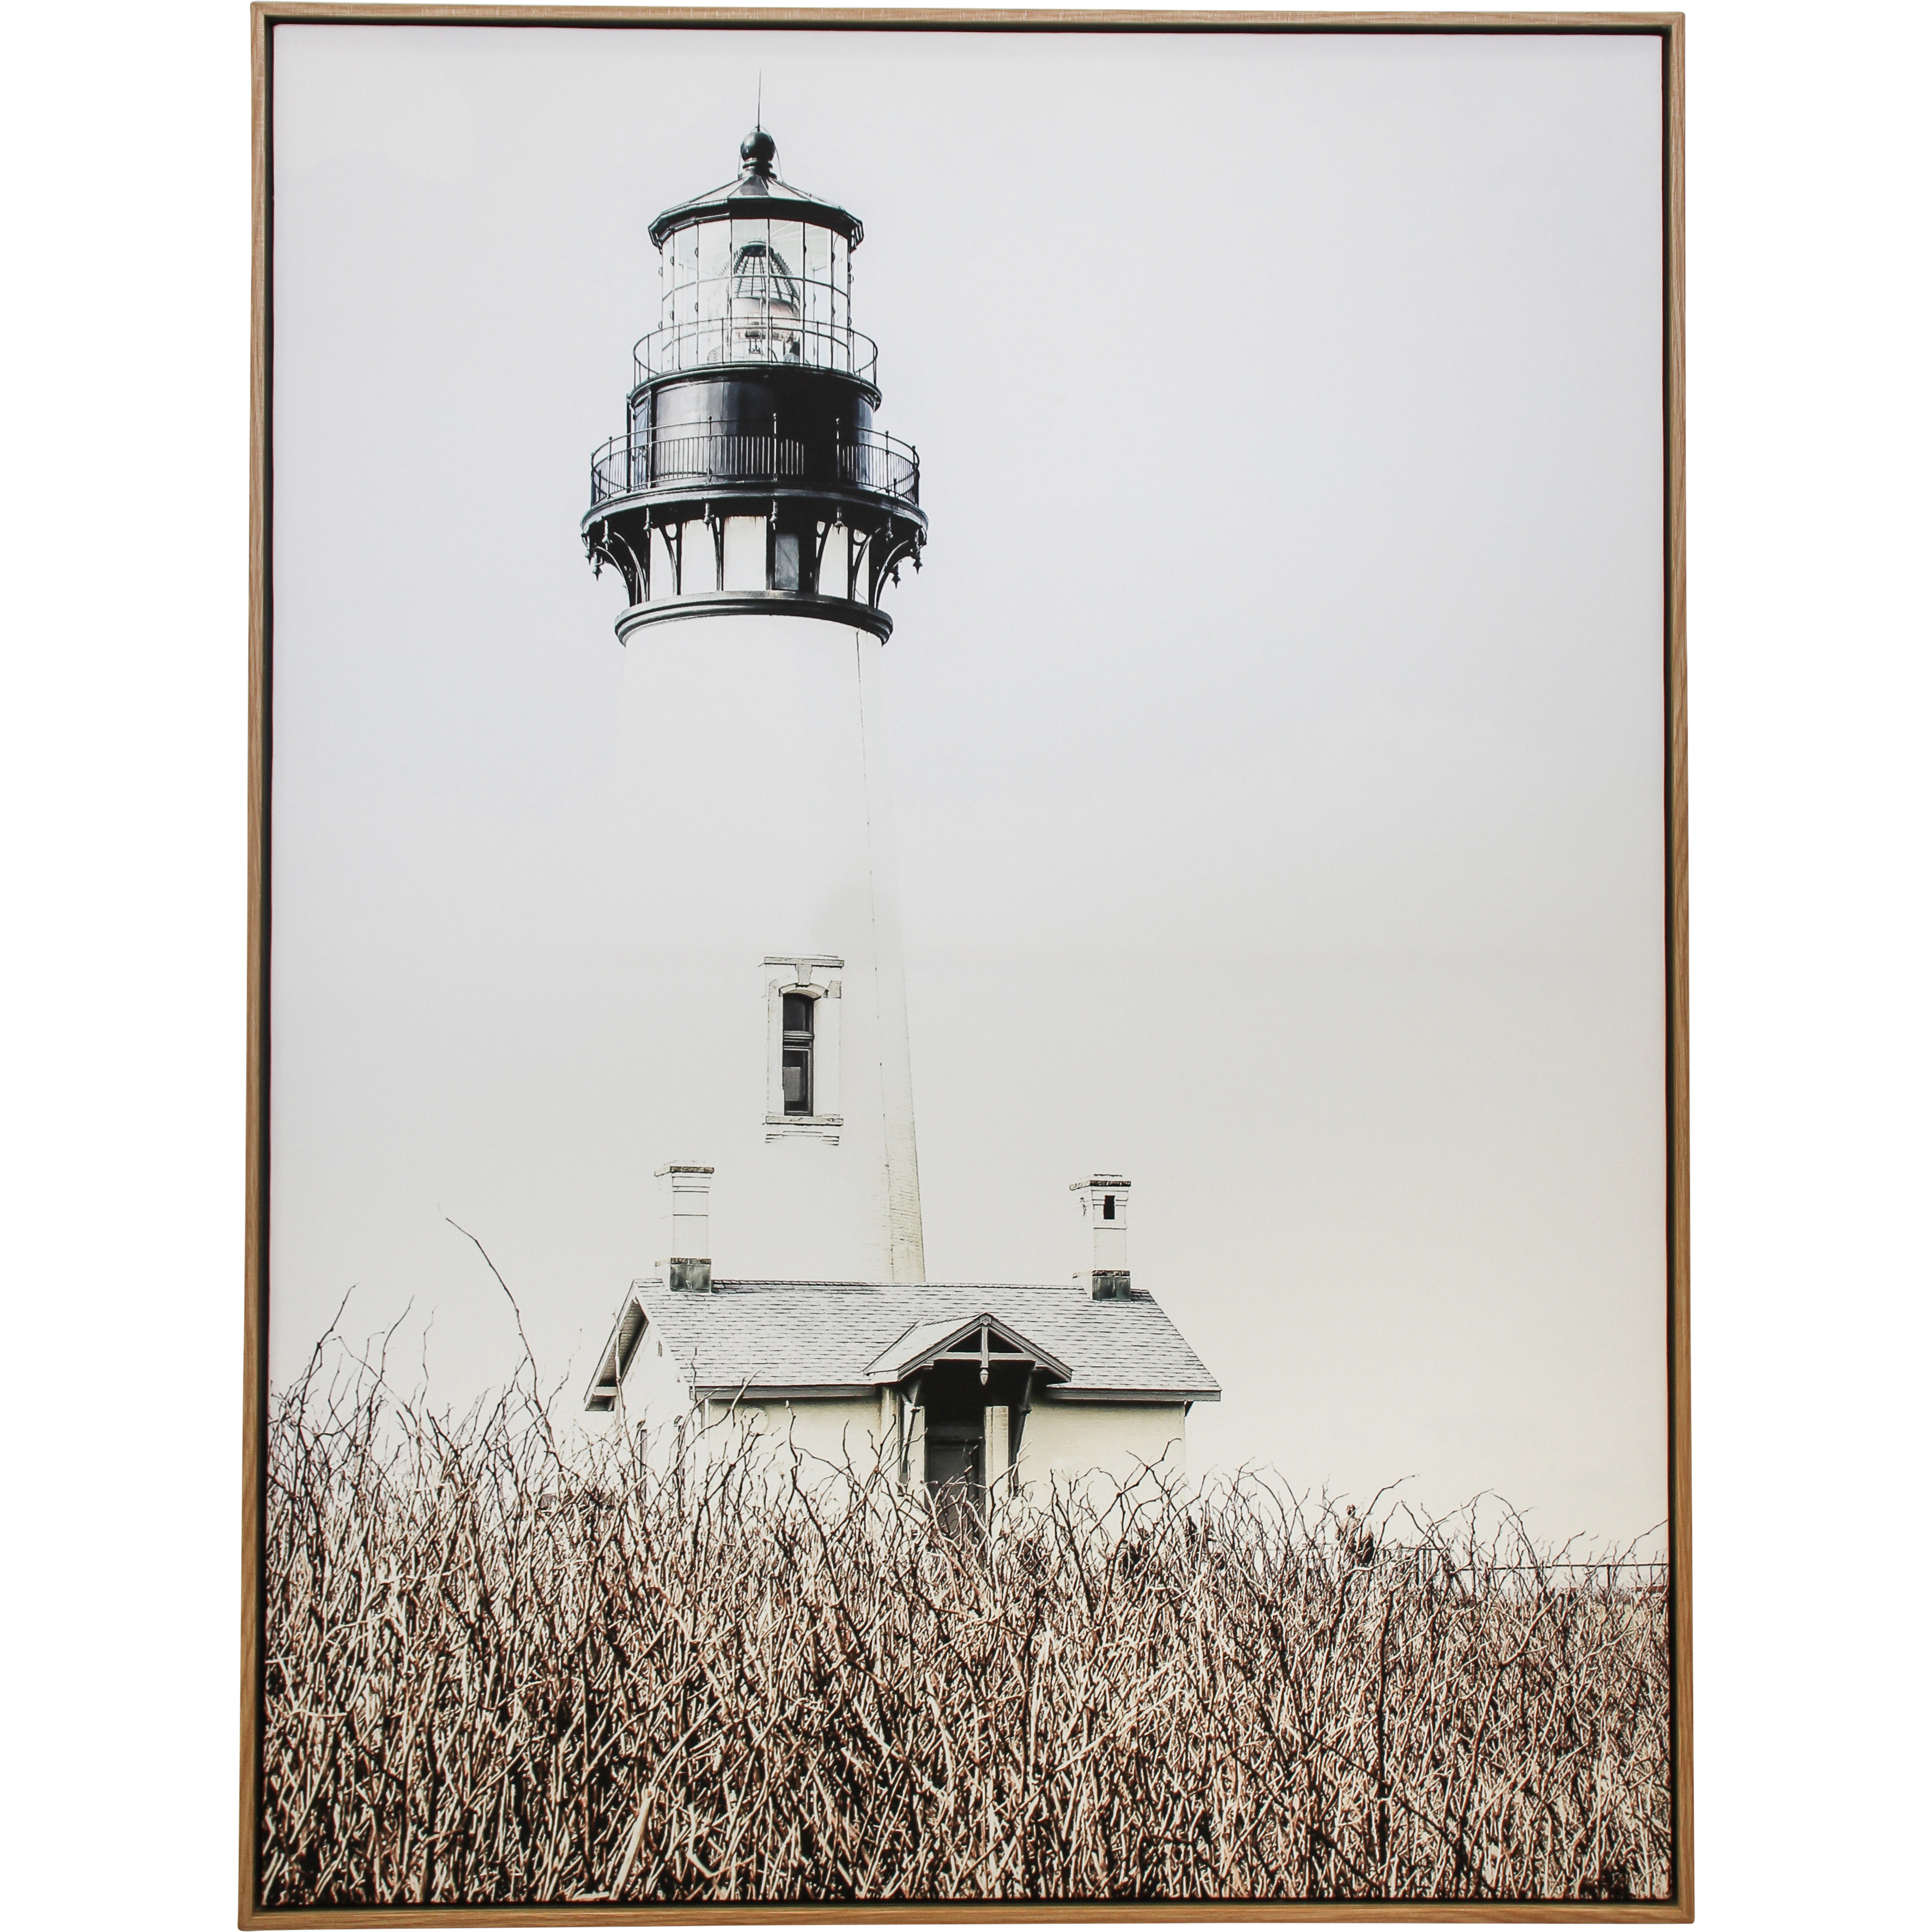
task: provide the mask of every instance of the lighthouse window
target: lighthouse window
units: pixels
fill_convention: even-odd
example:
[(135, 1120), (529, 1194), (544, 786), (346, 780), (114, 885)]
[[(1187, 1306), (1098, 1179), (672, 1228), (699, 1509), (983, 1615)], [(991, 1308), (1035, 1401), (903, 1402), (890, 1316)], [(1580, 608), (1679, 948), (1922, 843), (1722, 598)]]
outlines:
[(772, 589), (796, 592), (800, 588), (800, 545), (798, 536), (792, 532), (776, 536), (773, 544)]
[(783, 1000), (782, 1082), (784, 1112), (788, 1115), (808, 1115), (812, 1112), (812, 1071), (814, 1000), (806, 995), (788, 994)]
[(834, 956), (794, 954), (788, 958), (767, 956), (764, 967), (785, 968), (784, 975), (766, 980), (766, 1066), (765, 1121), (767, 1142), (808, 1138), (837, 1145), (843, 1123), (839, 1111), (843, 962)]
[(1111, 1221), (1116, 1218), (1115, 1198), (1112, 1193), (1103, 1196), (1102, 1212), (1102, 1219)]

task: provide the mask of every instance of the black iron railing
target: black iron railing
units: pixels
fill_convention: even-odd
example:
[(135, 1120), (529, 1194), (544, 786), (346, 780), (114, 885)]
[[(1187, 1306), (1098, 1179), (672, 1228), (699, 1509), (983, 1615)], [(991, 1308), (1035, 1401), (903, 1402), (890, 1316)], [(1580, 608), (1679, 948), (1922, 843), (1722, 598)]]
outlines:
[(648, 441), (614, 438), (592, 456), (592, 506), (682, 482), (825, 482), (886, 494), (916, 506), (919, 491), (919, 460), (916, 449), (881, 431), (848, 432), (833, 443), (828, 460), (814, 464), (804, 442), (771, 434), (747, 434), (707, 424), (668, 427)]
[(687, 478), (728, 480), (802, 479), (806, 472), (806, 447), (802, 442), (771, 434), (716, 430), (707, 426), (687, 430), (675, 428), (659, 434), (646, 445), (634, 446), (631, 460), (634, 470), (643, 458), (651, 484)]
[(873, 340), (856, 330), (779, 319), (759, 306), (751, 313), (660, 328), (641, 338), (634, 346), (634, 384), (714, 367), (743, 363), (838, 371), (870, 382), (874, 380), (878, 351)]
[(861, 488), (887, 494), (916, 504), (919, 494), (919, 461), (916, 449), (882, 432), (862, 432), (840, 441), (837, 448), (840, 480)]

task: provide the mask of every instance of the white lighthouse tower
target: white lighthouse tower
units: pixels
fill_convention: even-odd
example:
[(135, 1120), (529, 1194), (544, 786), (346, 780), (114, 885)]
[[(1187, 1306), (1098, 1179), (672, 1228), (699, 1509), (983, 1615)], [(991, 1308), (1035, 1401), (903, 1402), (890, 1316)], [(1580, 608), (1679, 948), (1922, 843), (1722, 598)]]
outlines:
[[(650, 232), (662, 259), (659, 325), (637, 344), (626, 433), (597, 454), (582, 535), (592, 560), (620, 574), (627, 596), (615, 628), (628, 649), (626, 701), (643, 938), (638, 989), (653, 1064), (643, 1086), (646, 1142), (667, 1190), (715, 1168), (709, 1220), (718, 1270), (741, 1278), (922, 1282), (925, 1266), (894, 853), (882, 654), (892, 627), (880, 597), (926, 541), (916, 452), (877, 429), (876, 347), (853, 326), (851, 259), (863, 230), (852, 214), (788, 185), (776, 174), (776, 143), (760, 129), (743, 142), (736, 179), (659, 215)], [(674, 1255), (668, 1219), (656, 1258)]]

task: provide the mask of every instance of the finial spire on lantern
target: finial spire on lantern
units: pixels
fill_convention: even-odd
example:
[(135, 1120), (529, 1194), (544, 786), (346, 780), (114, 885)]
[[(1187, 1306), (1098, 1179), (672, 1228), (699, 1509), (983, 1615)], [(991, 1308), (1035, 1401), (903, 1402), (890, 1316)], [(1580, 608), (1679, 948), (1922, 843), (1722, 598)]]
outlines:
[(770, 179), (774, 174), (776, 147), (774, 138), (760, 126), (741, 143), (740, 156), (746, 172), (764, 179)]

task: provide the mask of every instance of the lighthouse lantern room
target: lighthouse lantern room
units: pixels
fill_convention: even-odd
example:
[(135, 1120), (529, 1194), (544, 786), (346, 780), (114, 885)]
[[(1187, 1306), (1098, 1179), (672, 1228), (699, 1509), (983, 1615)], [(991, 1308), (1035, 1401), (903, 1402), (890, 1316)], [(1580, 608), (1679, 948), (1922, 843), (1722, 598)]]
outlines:
[(620, 571), (628, 596), (616, 626), (622, 638), (650, 623), (700, 614), (767, 612), (823, 617), (885, 638), (892, 628), (880, 596), (908, 559), (916, 566), (926, 538), (916, 450), (878, 428), (877, 346), (853, 326), (851, 256), (864, 234), (857, 218), (780, 179), (773, 136), (760, 128), (742, 142), (736, 180), (664, 211), (651, 225), (662, 285), (659, 324), (635, 344), (626, 430), (594, 455), (583, 538), (592, 562)]

